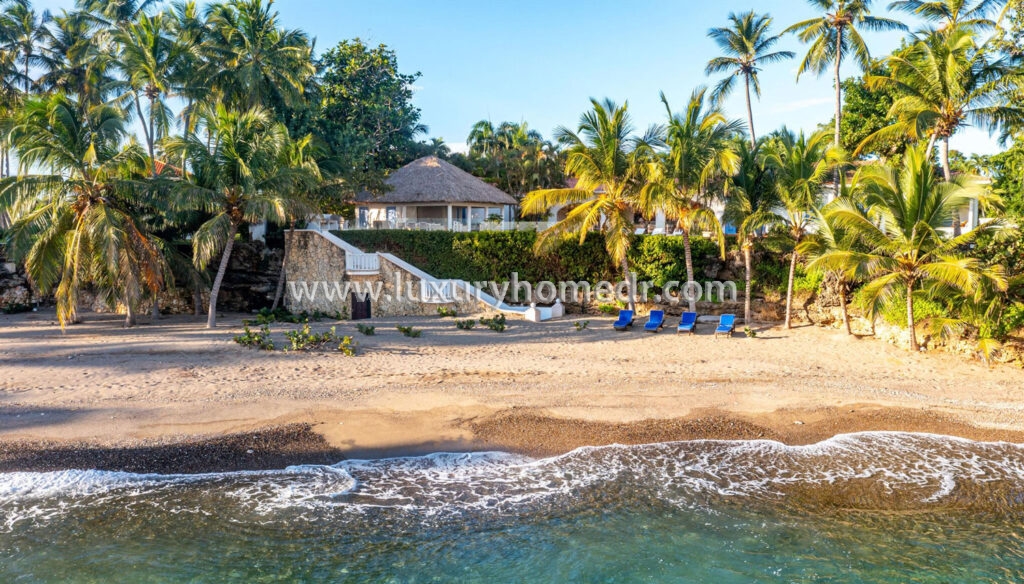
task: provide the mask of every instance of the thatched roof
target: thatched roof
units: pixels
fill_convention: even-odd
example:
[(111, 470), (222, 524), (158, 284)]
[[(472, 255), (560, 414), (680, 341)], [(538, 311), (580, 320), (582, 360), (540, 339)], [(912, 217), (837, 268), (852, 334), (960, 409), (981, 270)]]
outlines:
[(390, 191), (377, 195), (364, 191), (355, 196), (356, 203), (404, 204), (467, 204), (471, 203), (491, 205), (514, 205), (518, 202), (510, 195), (449, 163), (434, 156), (428, 156), (414, 161), (395, 171), (384, 182), (392, 187)]

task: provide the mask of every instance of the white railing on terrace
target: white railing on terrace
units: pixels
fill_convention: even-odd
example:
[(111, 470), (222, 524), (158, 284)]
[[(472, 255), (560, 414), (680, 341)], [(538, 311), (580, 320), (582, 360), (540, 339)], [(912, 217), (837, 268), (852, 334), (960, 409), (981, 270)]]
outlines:
[(524, 231), (533, 230), (542, 231), (551, 226), (552, 222), (531, 222), (509, 221), (496, 222), (484, 221), (473, 221), (469, 227), (464, 221), (454, 221), (450, 230), (446, 219), (400, 219), (389, 221), (374, 221), (361, 225), (356, 221), (345, 221), (342, 226), (342, 230), (366, 230), (387, 229), (464, 232), (473, 231)]
[(345, 255), (346, 271), (351, 272), (359, 272), (376, 273), (380, 271), (380, 262), (378, 254), (354, 253), (346, 251)]

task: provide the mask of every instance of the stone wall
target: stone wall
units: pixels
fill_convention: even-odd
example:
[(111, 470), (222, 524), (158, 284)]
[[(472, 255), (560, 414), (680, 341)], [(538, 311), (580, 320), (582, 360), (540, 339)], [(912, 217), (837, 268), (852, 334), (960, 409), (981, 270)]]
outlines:
[[(460, 314), (470, 314), (478, 312), (481, 308), (475, 300), (469, 299), (443, 304), (418, 302), (421, 279), (385, 258), (380, 258), (380, 272), (372, 275), (348, 274), (345, 269), (345, 252), (326, 238), (315, 232), (296, 232), (292, 236), (287, 252), (286, 269), (288, 283), (285, 290), (286, 304), (292, 312), (315, 311), (347, 317), (351, 311), (351, 301), (348, 295), (324, 293), (322, 282), (331, 287), (332, 292), (336, 290), (344, 291), (346, 283), (352, 287), (359, 286), (364, 290), (381, 288), (376, 300), (371, 305), (371, 316), (376, 317), (407, 316), (425, 316), (436, 315), (439, 306), (453, 308)], [(310, 290), (317, 286), (316, 294), (312, 299), (304, 293), (300, 301), (291, 292), (292, 288), (303, 291)], [(406, 293), (407, 283), (411, 283), (414, 299)], [(395, 285), (400, 282), (403, 290), (399, 291)]]
[(0, 255), (0, 311), (7, 310), (14, 310), (31, 304), (33, 298), (31, 289), (27, 278), (23, 271), (14, 263), (8, 262)]

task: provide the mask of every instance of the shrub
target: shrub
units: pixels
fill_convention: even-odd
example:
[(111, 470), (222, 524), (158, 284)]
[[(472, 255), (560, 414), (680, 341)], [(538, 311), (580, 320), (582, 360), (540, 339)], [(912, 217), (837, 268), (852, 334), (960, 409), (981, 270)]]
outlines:
[(16, 303), (11, 303), (3, 306), (2, 311), (5, 314), (15, 314), (27, 312), (32, 312), (32, 306), (28, 304)]
[(356, 344), (351, 336), (345, 336), (341, 338), (341, 339), (337, 350), (343, 354), (347, 356), (356, 356)]
[(274, 345), (270, 335), (270, 329), (268, 324), (264, 324), (258, 333), (251, 331), (248, 325), (245, 325), (243, 333), (234, 337), (235, 342), (245, 347), (271, 351), (274, 350)]
[(437, 309), (438, 316), (443, 318), (446, 317), (453, 317), (457, 316), (457, 309), (451, 308), (444, 306), (438, 306)]
[(301, 329), (287, 332), (285, 335), (289, 340), (291, 344), (291, 350), (296, 351), (301, 350), (306, 351), (318, 349), (325, 345), (336, 341), (337, 339), (335, 326), (328, 331), (321, 333), (315, 333), (311, 332), (309, 324), (305, 323)]
[(412, 338), (419, 338), (422, 334), (422, 330), (416, 329), (411, 326), (407, 326), (399, 325), (395, 327), (401, 332), (404, 336)]
[(577, 321), (573, 323), (574, 328), (578, 331), (582, 331), (587, 329), (589, 324), (589, 321)]
[(506, 328), (506, 322), (507, 320), (505, 314), (500, 313), (495, 316), (490, 318), (481, 318), (479, 323), (496, 332), (503, 332)]
[(598, 304), (598, 311), (603, 314), (608, 315), (614, 315), (618, 313), (619, 307), (615, 304)]
[(476, 324), (475, 320), (470, 319), (468, 320), (456, 320), (455, 323), (456, 327), (461, 330), (470, 330), (474, 328)]
[(744, 330), (744, 334), (749, 338), (756, 338), (758, 333), (749, 327), (745, 327)]
[(364, 335), (371, 336), (375, 335), (375, 326), (366, 325), (362, 324), (357, 324), (356, 327), (358, 331)]

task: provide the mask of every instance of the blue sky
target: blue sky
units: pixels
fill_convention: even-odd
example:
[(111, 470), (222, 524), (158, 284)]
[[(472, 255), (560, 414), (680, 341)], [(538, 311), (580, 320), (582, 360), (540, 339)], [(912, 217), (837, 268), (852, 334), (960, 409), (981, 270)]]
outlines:
[[(754, 9), (773, 15), (777, 33), (793, 22), (817, 15), (805, 1), (779, 0), (697, 2), (677, 0), (635, 0), (631, 3), (608, 0), (437, 1), (407, 0), (277, 0), (284, 26), (302, 28), (317, 39), (317, 50), (324, 50), (344, 39), (358, 37), (371, 44), (384, 43), (396, 50), (401, 70), (423, 74), (416, 86), (415, 101), (432, 136), (440, 136), (456, 148), (464, 142), (471, 125), (479, 119), (525, 121), (549, 138), (556, 125), (574, 126), (590, 97), (627, 101), (638, 128), (664, 119), (658, 91), (664, 90), (674, 108), (681, 108), (695, 86), (715, 83), (702, 74), (707, 61), (718, 53), (714, 44), (706, 35), (709, 28), (726, 25), (728, 13)], [(767, 67), (762, 73), (762, 99), (754, 105), (755, 126), (760, 135), (780, 126), (809, 129), (831, 118), (832, 86), (830, 79), (805, 75), (796, 82), (797, 59)], [(999, 147), (985, 132), (970, 129), (954, 137), (952, 147), (967, 152), (992, 153)], [(882, 56), (899, 44), (902, 33), (866, 33), (873, 55)], [(737, 91), (725, 106), (732, 117), (744, 117), (742, 94)], [(778, 45), (802, 55), (803, 46), (790, 35)], [(72, 1), (36, 0), (39, 7), (69, 7)], [(887, 1), (876, 2), (875, 14), (886, 14)], [(844, 76), (858, 73), (852, 64), (844, 68)]]

